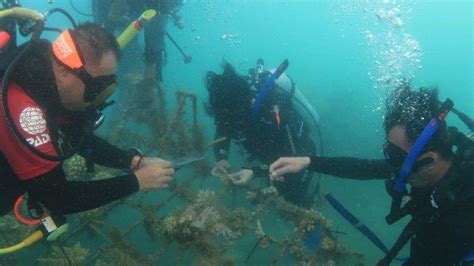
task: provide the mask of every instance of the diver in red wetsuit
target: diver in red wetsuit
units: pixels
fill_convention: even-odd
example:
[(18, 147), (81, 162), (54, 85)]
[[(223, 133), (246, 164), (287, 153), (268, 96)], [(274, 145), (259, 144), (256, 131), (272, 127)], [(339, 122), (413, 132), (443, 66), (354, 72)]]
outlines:
[[(140, 190), (146, 190), (166, 188), (174, 173), (171, 163), (157, 158), (144, 157), (135, 149), (125, 151), (113, 146), (92, 133), (98, 118), (98, 111), (104, 104), (99, 102), (116, 82), (115, 73), (120, 55), (119, 46), (114, 36), (96, 24), (86, 22), (72, 30), (64, 31), (53, 44), (45, 40), (37, 40), (19, 47), (7, 56), (17, 57), (19, 61), (7, 68), (2, 64), (2, 78), (10, 71), (8, 78), (5, 82), (8, 94), (3, 94), (0, 107), (3, 111), (0, 116), (0, 216), (8, 213), (19, 196), (27, 192), (29, 201), (44, 207), (52, 214), (69, 214), (93, 209), (123, 198)], [(68, 181), (62, 168), (62, 160), (76, 153), (82, 155), (95, 163), (109, 167), (122, 169), (127, 172), (123, 175), (99, 181)], [(1, 61), (8, 60), (4, 56)]]

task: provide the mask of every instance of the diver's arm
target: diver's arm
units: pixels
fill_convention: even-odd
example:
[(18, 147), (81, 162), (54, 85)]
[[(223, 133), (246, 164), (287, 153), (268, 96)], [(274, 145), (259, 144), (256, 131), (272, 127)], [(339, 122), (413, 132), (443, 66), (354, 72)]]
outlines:
[(220, 139), (218, 138), (226, 137), (226, 139), (225, 140), (214, 145), (214, 153), (216, 160), (216, 161), (227, 160), (228, 160), (228, 155), (230, 148), (231, 139), (220, 124), (217, 124), (216, 127), (215, 139)]
[(107, 179), (92, 181), (67, 181), (61, 166), (58, 167), (47, 173), (36, 178), (22, 182), (32, 199), (41, 203), (50, 211), (55, 214), (67, 214), (80, 212), (94, 209), (125, 197), (139, 190), (139, 184), (137, 178), (134, 174), (130, 174)]
[(329, 175), (352, 179), (366, 180), (375, 179), (385, 179), (390, 177), (392, 173), (388, 164), (383, 160), (369, 160), (346, 157), (335, 157), (331, 158), (323, 157), (310, 157), (310, 163), (308, 169), (314, 171)]
[(133, 149), (129, 151), (125, 151), (114, 146), (98, 136), (93, 135), (86, 140), (85, 140), (80, 150), (83, 157), (87, 158), (100, 165), (112, 168), (128, 170), (131, 169), (131, 163), (134, 156), (139, 155), (138, 151)]

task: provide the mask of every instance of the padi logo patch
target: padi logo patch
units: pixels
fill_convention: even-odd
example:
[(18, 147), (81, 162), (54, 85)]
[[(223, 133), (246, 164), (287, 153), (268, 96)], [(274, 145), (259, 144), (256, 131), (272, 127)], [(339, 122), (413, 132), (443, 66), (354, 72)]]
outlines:
[(25, 132), (31, 135), (34, 135), (43, 133), (46, 129), (46, 121), (43, 117), (43, 113), (39, 108), (31, 107), (26, 107), (21, 113), (19, 119), (20, 125)]
[(50, 136), (47, 134), (41, 134), (31, 138), (27, 138), (27, 141), (32, 145), (35, 147), (37, 147), (47, 143), (50, 142)]
[(49, 134), (45, 133), (46, 129), (47, 129), (47, 125), (46, 121), (43, 116), (43, 112), (39, 108), (35, 107), (27, 107), (20, 113), (19, 120), (20, 125), (23, 130), (30, 135), (32, 136), (26, 140), (33, 146), (37, 147), (46, 143), (50, 142), (50, 138)]

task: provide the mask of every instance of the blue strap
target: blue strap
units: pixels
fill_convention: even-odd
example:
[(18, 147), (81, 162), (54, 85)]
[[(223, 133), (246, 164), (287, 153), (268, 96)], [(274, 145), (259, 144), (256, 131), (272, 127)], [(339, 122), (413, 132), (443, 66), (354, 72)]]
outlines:
[(262, 106), (263, 101), (266, 95), (266, 94), (273, 84), (275, 80), (279, 78), (283, 72), (287, 69), (289, 65), (289, 62), (286, 58), (283, 63), (279, 66), (277, 70), (267, 78), (256, 97), (254, 104), (253, 104), (251, 109), (252, 113), (252, 115), (256, 115), (258, 113)]

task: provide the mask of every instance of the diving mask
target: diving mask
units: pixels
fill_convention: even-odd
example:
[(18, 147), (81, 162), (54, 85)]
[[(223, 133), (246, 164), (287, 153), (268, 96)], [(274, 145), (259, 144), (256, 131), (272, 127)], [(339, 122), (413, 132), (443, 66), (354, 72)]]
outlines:
[(399, 171), (405, 160), (408, 154), (408, 153), (396, 145), (389, 141), (387, 141), (387, 142), (384, 146), (383, 152), (386, 160), (389, 165), (396, 171)]
[(66, 30), (56, 39), (52, 45), (52, 51), (55, 58), (60, 64), (66, 67), (80, 79), (85, 85), (84, 101), (93, 103), (94, 106), (98, 107), (104, 105), (106, 100), (115, 91), (117, 83), (117, 79), (115, 74), (97, 77), (93, 77), (86, 69), (83, 57), (75, 43), (72, 33), (68, 30)]
[[(403, 165), (407, 158), (409, 153), (404, 150), (391, 142), (387, 140), (387, 142), (384, 146), (384, 150), (383, 150), (385, 158), (387, 162), (395, 171), (398, 174), (402, 168)], [(412, 173), (416, 172), (422, 168), (422, 167), (427, 165), (433, 162), (433, 160), (431, 157), (422, 159), (420, 161), (419, 157), (418, 157), (411, 170)]]

